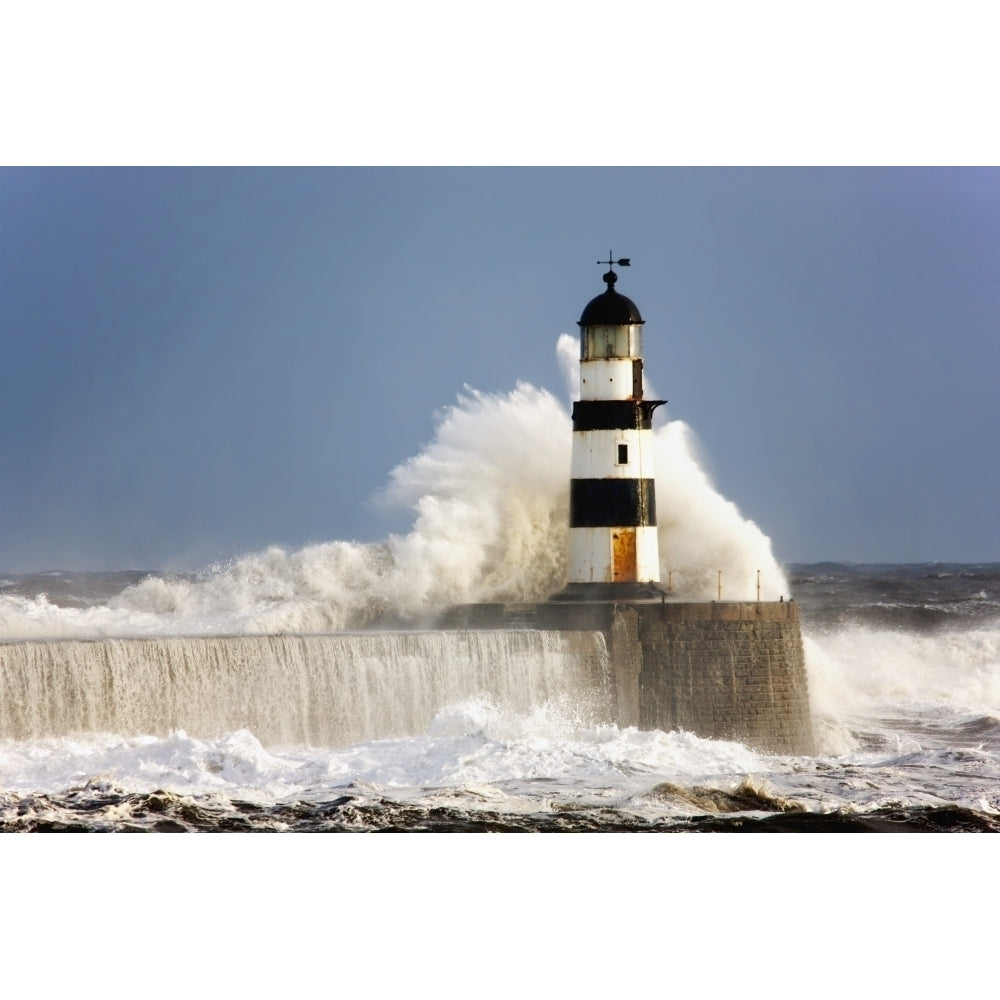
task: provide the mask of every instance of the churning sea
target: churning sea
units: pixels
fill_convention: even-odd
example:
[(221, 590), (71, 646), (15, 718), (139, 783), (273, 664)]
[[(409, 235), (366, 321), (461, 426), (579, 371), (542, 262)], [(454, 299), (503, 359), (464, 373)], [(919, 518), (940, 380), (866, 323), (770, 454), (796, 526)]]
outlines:
[[(159, 630), (128, 603), (138, 587), (208, 587), (206, 580), (154, 574), (9, 574), (0, 579), (0, 607), (8, 622), (43, 621), (32, 637), (14, 634), (0, 646), (0, 831), (287, 832), (435, 831), (489, 832), (995, 832), (1000, 830), (1000, 564), (869, 565), (826, 563), (787, 568), (790, 595), (799, 602), (818, 753), (814, 756), (770, 756), (738, 743), (705, 740), (692, 733), (622, 729), (603, 720), (564, 652), (530, 630), (473, 637), (414, 631), (273, 639), (270, 665), (247, 675), (238, 640), (188, 640), (165, 625), (175, 612), (161, 609)], [(99, 631), (74, 638), (83, 620), (103, 623)], [(109, 638), (106, 622), (117, 608), (115, 633), (143, 641)]]

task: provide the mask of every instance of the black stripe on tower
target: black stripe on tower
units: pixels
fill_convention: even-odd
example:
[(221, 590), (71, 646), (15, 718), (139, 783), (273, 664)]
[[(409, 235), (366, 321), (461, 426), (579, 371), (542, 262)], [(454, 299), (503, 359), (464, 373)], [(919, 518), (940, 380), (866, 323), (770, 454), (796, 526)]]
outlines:
[(570, 486), (570, 528), (649, 526), (656, 526), (654, 479), (613, 479), (572, 479)]
[(656, 407), (665, 404), (664, 400), (597, 400), (591, 401), (581, 400), (574, 403), (572, 418), (574, 431), (639, 429), (649, 431), (652, 427), (652, 414)]

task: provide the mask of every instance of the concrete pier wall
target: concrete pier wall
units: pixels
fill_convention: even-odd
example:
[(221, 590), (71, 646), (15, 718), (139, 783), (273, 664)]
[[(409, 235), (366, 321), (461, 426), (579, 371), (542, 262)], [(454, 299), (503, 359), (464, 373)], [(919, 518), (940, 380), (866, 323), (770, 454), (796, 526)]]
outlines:
[(464, 628), (536, 628), (548, 631), (602, 631), (608, 648), (610, 679), (619, 725), (662, 730), (684, 729), (706, 738), (737, 740), (768, 752), (807, 754), (814, 750), (807, 681), (797, 605), (793, 602), (609, 602), (573, 603), (553, 602), (529, 605), (468, 605), (451, 609), (442, 626)]

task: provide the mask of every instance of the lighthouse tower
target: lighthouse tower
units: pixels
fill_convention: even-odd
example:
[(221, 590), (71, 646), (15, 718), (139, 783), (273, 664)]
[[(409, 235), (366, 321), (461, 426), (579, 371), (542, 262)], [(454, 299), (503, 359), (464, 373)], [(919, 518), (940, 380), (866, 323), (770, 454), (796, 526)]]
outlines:
[(656, 513), (652, 440), (652, 412), (666, 400), (647, 400), (643, 398), (642, 318), (635, 303), (615, 290), (617, 276), (613, 266), (628, 266), (631, 260), (608, 257), (608, 271), (603, 277), (607, 289), (588, 303), (581, 314), (580, 398), (573, 408), (568, 585), (550, 600), (568, 601), (661, 599)]

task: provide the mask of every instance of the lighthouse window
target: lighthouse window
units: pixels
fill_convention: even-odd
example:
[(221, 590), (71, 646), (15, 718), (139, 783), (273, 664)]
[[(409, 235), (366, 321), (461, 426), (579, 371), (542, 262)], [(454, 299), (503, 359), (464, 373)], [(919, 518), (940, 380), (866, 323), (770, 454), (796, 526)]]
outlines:
[(642, 358), (643, 353), (642, 346), (642, 326), (637, 324), (629, 327), (630, 356), (637, 358)]
[(617, 465), (624, 465), (628, 464), (628, 444), (617, 444)]
[(585, 360), (611, 358), (624, 358), (630, 356), (630, 330), (639, 328), (623, 325), (616, 326), (592, 326), (584, 328), (581, 343), (581, 357)]

